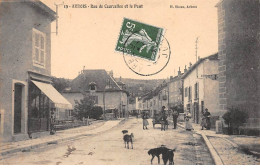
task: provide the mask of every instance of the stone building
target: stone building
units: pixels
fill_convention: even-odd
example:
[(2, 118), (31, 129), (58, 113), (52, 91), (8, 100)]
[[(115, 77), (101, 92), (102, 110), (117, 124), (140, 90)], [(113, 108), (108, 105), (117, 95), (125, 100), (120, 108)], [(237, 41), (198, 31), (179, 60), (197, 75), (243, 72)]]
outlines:
[(125, 89), (125, 85), (121, 82), (118, 84), (112, 76), (108, 74), (105, 70), (101, 69), (94, 70), (83, 70), (76, 78), (72, 80), (71, 84), (71, 88), (64, 90), (62, 94), (74, 107), (75, 105), (75, 100), (79, 101), (79, 100), (84, 98), (84, 96), (88, 96), (92, 97), (95, 101), (95, 105), (102, 107), (106, 111), (113, 112), (118, 111), (118, 117), (127, 117), (128, 113), (128, 99), (129, 93)]
[(1, 1), (0, 4), (0, 59), (0, 67), (1, 71), (0, 78), (0, 140), (9, 141), (13, 140), (15, 141), (47, 133), (48, 134), (49, 127), (50, 109), (60, 108), (65, 110), (71, 108), (71, 104), (55, 90), (51, 84), (51, 24), (56, 18), (56, 13), (40, 1), (30, 0), (25, 1)]
[(179, 69), (178, 74), (178, 75), (174, 77), (170, 77), (170, 81), (167, 82), (165, 81), (154, 89), (142, 96), (136, 99), (137, 108), (142, 111), (143, 110), (149, 111), (150, 117), (154, 117), (154, 114), (158, 114), (161, 112), (162, 106), (165, 106), (167, 111), (168, 109), (178, 106), (183, 106), (183, 96), (182, 81), (181, 77), (182, 73)]
[(169, 107), (172, 108), (178, 106), (183, 106), (183, 83), (181, 77), (184, 74), (182, 73), (181, 72), (179, 67), (178, 75), (174, 77), (170, 77), (170, 80), (167, 85), (168, 93), (168, 97)]
[(259, 21), (260, 23), (259, 10), (259, 0), (221, 0), (216, 6), (218, 9), (218, 35), (219, 69), (219, 111), (223, 114), (230, 108), (238, 108), (248, 113), (249, 115), (248, 123), (252, 123), (256, 127), (260, 128), (260, 112), (259, 108), (260, 104), (260, 61), (259, 57), (260, 55), (259, 38), (260, 28)]
[(182, 78), (183, 82), (184, 94), (184, 111), (192, 114), (193, 121), (196, 123), (201, 123), (202, 113), (207, 107), (212, 116), (212, 126), (215, 126), (215, 122), (221, 114), (218, 109), (218, 82), (217, 78), (218, 74), (218, 53), (210, 56), (199, 59), (196, 63), (189, 68), (187, 72), (183, 74)]

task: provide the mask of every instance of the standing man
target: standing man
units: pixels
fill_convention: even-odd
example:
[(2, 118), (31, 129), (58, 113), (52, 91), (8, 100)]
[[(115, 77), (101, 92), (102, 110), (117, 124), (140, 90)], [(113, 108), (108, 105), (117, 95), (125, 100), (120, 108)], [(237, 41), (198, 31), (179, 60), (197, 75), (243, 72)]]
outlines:
[(165, 131), (166, 126), (168, 128), (167, 114), (166, 113), (165, 106), (162, 106), (161, 117), (161, 130), (164, 130)]
[(201, 124), (202, 128), (200, 129), (203, 130), (204, 126), (208, 131), (210, 129), (211, 125), (210, 119), (211, 115), (207, 108), (206, 107), (204, 114), (203, 112), (203, 116)]
[(149, 129), (147, 127), (149, 124), (148, 119), (147, 121), (148, 117), (148, 115), (144, 110), (142, 115), (143, 123), (143, 131), (145, 129)]
[(50, 123), (50, 135), (56, 134), (54, 133), (56, 132), (55, 125), (55, 116), (54, 109), (51, 109)]
[(174, 128), (172, 129), (176, 129), (177, 127), (177, 121), (179, 114), (177, 110), (176, 109), (175, 107), (173, 114), (173, 120)]

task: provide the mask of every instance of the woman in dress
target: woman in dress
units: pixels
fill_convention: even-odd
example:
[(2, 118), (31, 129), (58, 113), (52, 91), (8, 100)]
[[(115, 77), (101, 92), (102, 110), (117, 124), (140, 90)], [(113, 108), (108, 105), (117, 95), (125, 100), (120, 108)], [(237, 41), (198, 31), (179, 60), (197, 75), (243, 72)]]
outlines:
[(185, 119), (185, 129), (189, 131), (190, 131), (194, 128), (192, 128), (192, 124), (191, 117), (192, 119), (191, 115), (192, 114), (188, 112), (188, 114), (186, 114)]

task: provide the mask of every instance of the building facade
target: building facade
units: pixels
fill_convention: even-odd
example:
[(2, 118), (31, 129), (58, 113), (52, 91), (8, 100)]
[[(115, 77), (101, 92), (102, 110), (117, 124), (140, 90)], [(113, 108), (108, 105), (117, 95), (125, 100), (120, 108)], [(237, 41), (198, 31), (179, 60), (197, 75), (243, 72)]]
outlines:
[(178, 106), (178, 111), (183, 105), (183, 96), (182, 81), (181, 77), (182, 73), (179, 69), (178, 76), (172, 77), (171, 77), (169, 82), (164, 81), (164, 82), (146, 94), (136, 99), (137, 101), (137, 106), (138, 110), (142, 111), (143, 110), (149, 111), (150, 117), (154, 117), (154, 114), (158, 114), (160, 113), (163, 106), (165, 106), (167, 111), (168, 110), (174, 108)]
[(51, 109), (60, 108), (67, 109), (71, 108), (70, 103), (55, 90), (51, 84), (51, 22), (56, 19), (56, 13), (40, 1), (1, 1), (0, 4), (0, 59), (1, 59), (0, 64), (1, 71), (0, 80), (1, 83), (0, 88), (0, 117), (1, 115), (0, 126), (1, 140), (6, 141), (26, 139), (34, 136), (34, 133), (44, 132), (47, 133), (50, 124), (49, 121)]
[(259, 108), (260, 104), (260, 68), (259, 70), (260, 62), (259, 56), (260, 50), (259, 44), (260, 24), (260, 15), (259, 0), (222, 0), (217, 4), (218, 12), (218, 39), (219, 61), (219, 111), (223, 114), (230, 108), (237, 108), (248, 113), (249, 116), (248, 123), (253, 123), (260, 130), (260, 112)]
[(85, 97), (83, 96), (88, 96), (92, 97), (95, 101), (95, 105), (102, 107), (106, 111), (118, 111), (118, 117), (128, 117), (128, 96), (129, 96), (128, 92), (117, 83), (113, 77), (108, 74), (105, 70), (100, 69), (96, 70), (83, 70), (76, 78), (72, 80), (71, 88), (66, 90), (61, 94), (75, 107), (75, 101), (79, 101)]
[(200, 59), (192, 66), (188, 70), (182, 77), (183, 82), (184, 94), (184, 110), (187, 114), (188, 112), (192, 114), (193, 121), (196, 123), (201, 123), (202, 113), (207, 107), (212, 116), (212, 126), (214, 126), (214, 123), (218, 118), (221, 115), (218, 109), (218, 82), (217, 78), (218, 72), (218, 54), (213, 55)]
[[(170, 108), (179, 107), (183, 106), (183, 83), (181, 77), (184, 74), (182, 73), (181, 72), (179, 68), (178, 75), (174, 77), (170, 77), (170, 81), (169, 81), (167, 86), (168, 92), (169, 93), (168, 96), (169, 106)], [(180, 108), (179, 111), (181, 112)]]

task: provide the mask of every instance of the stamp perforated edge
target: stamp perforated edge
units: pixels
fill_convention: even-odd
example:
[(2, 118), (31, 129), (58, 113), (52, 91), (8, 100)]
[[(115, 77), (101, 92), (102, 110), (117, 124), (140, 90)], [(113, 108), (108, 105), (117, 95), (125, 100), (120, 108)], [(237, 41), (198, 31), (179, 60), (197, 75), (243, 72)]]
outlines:
[[(158, 56), (159, 52), (158, 52), (160, 47), (159, 46), (161, 45), (164, 35), (166, 31), (167, 30), (163, 27), (159, 27), (149, 24), (143, 23), (143, 22), (132, 19), (131, 19), (124, 17), (123, 16), (123, 20), (122, 20), (120, 29), (117, 40), (116, 42), (114, 51), (117, 53), (119, 53), (125, 55), (132, 56), (139, 59), (143, 61), (155, 63), (153, 62), (157, 62), (158, 58)], [(129, 53), (124, 53), (126, 52), (116, 50), (118, 42), (120, 37), (120, 33), (122, 32), (123, 24), (125, 19), (126, 19), (137, 22), (153, 27), (157, 28), (162, 30), (160, 37), (160, 41), (157, 49), (156, 56), (155, 60), (151, 60), (146, 58), (140, 57), (142, 56), (133, 55)]]

